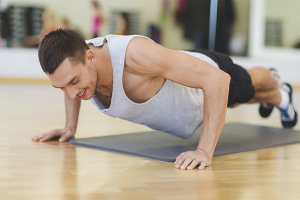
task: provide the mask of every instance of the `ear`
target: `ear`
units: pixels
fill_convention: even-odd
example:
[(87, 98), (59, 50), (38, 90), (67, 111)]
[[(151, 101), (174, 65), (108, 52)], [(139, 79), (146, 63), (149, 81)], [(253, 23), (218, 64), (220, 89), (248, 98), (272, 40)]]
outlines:
[(94, 65), (96, 62), (96, 57), (93, 51), (91, 50), (87, 50), (86, 53), (86, 60), (89, 64)]

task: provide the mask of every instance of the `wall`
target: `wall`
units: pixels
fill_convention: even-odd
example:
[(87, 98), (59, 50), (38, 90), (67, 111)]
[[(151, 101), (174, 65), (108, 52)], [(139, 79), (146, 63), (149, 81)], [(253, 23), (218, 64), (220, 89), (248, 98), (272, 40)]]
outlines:
[(32, 79), (41, 78), (47, 78), (47, 77), (42, 70), (40, 66), (36, 49), (19, 49), (15, 48), (7, 49), (1, 49), (0, 47), (0, 78), (28, 78)]

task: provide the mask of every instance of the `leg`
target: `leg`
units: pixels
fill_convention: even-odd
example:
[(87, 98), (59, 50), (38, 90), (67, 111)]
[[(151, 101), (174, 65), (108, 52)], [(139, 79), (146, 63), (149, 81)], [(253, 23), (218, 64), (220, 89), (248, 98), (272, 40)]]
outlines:
[(252, 84), (254, 86), (255, 90), (255, 94), (253, 98), (248, 102), (246, 103), (267, 103), (273, 105), (277, 105), (280, 103), (281, 99), (281, 95), (279, 89), (279, 83), (277, 79), (272, 73), (270, 70), (262, 67), (254, 67), (254, 68), (247, 70), (251, 78)]
[[(264, 91), (256, 91), (255, 96), (249, 101), (246, 103), (267, 103), (273, 105), (278, 105), (281, 101), (281, 96), (280, 92), (278, 88), (275, 88), (270, 90)], [(233, 108), (241, 104), (242, 103), (235, 103), (235, 104), (230, 106), (230, 108)]]
[[(246, 103), (261, 103), (259, 110), (262, 117), (267, 117), (271, 114), (274, 104), (280, 110), (281, 114), (281, 121), (283, 126), (289, 128), (294, 127), (297, 122), (297, 113), (292, 103), (292, 87), (288, 83), (284, 83), (279, 87), (279, 83), (277, 79), (270, 70), (260, 67), (255, 67), (247, 71), (251, 78), (252, 84), (255, 90), (255, 94), (253, 98)], [(286, 89), (282, 88), (285, 86)]]
[(273, 105), (278, 105), (281, 101), (281, 96), (280, 92), (278, 88), (274, 88), (274, 89), (266, 91), (257, 91), (253, 99), (246, 103), (267, 103)]
[(251, 69), (248, 69), (247, 71), (251, 78), (252, 83), (255, 89), (255, 91), (266, 91), (271, 90), (275, 88), (278, 88), (279, 84), (278, 80), (276, 78), (269, 69), (268, 69), (261, 67), (255, 67)]

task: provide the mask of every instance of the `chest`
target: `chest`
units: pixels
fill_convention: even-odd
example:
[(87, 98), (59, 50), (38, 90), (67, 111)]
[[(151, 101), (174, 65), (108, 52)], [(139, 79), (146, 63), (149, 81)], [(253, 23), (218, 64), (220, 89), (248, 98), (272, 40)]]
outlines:
[[(125, 93), (128, 98), (132, 101), (136, 103), (143, 103), (147, 101), (158, 93), (164, 84), (165, 80), (164, 78), (158, 77), (152, 77), (141, 75), (134, 74), (129, 72), (124, 69), (122, 80), (122, 86)], [(104, 84), (97, 87), (97, 93), (96, 91), (95, 96), (105, 107), (109, 108), (111, 104), (113, 89), (113, 81), (109, 82), (111, 83)], [(115, 94), (117, 96), (121, 94)]]
[(136, 103), (144, 103), (157, 94), (162, 87), (165, 81), (165, 79), (161, 77), (152, 77), (134, 74), (135, 73), (126, 72), (128, 71), (124, 70), (122, 82), (123, 84), (123, 88), (126, 95), (130, 100)]

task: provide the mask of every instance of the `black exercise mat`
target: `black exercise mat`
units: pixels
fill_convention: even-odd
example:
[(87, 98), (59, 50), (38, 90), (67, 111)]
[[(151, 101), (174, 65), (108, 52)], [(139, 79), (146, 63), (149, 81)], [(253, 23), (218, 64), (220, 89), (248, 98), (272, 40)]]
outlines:
[[(190, 150), (195, 150), (199, 141), (200, 131), (194, 136), (191, 139), (185, 140), (160, 131), (152, 131), (150, 132), (146, 132), (127, 134), (97, 137), (74, 139), (70, 140), (71, 144), (95, 148), (140, 156), (163, 161), (175, 161), (176, 157), (181, 153)], [(300, 142), (300, 131), (288, 129), (274, 128), (268, 127), (235, 123), (225, 124), (220, 137), (213, 156), (218, 156), (235, 153), (271, 147)]]

